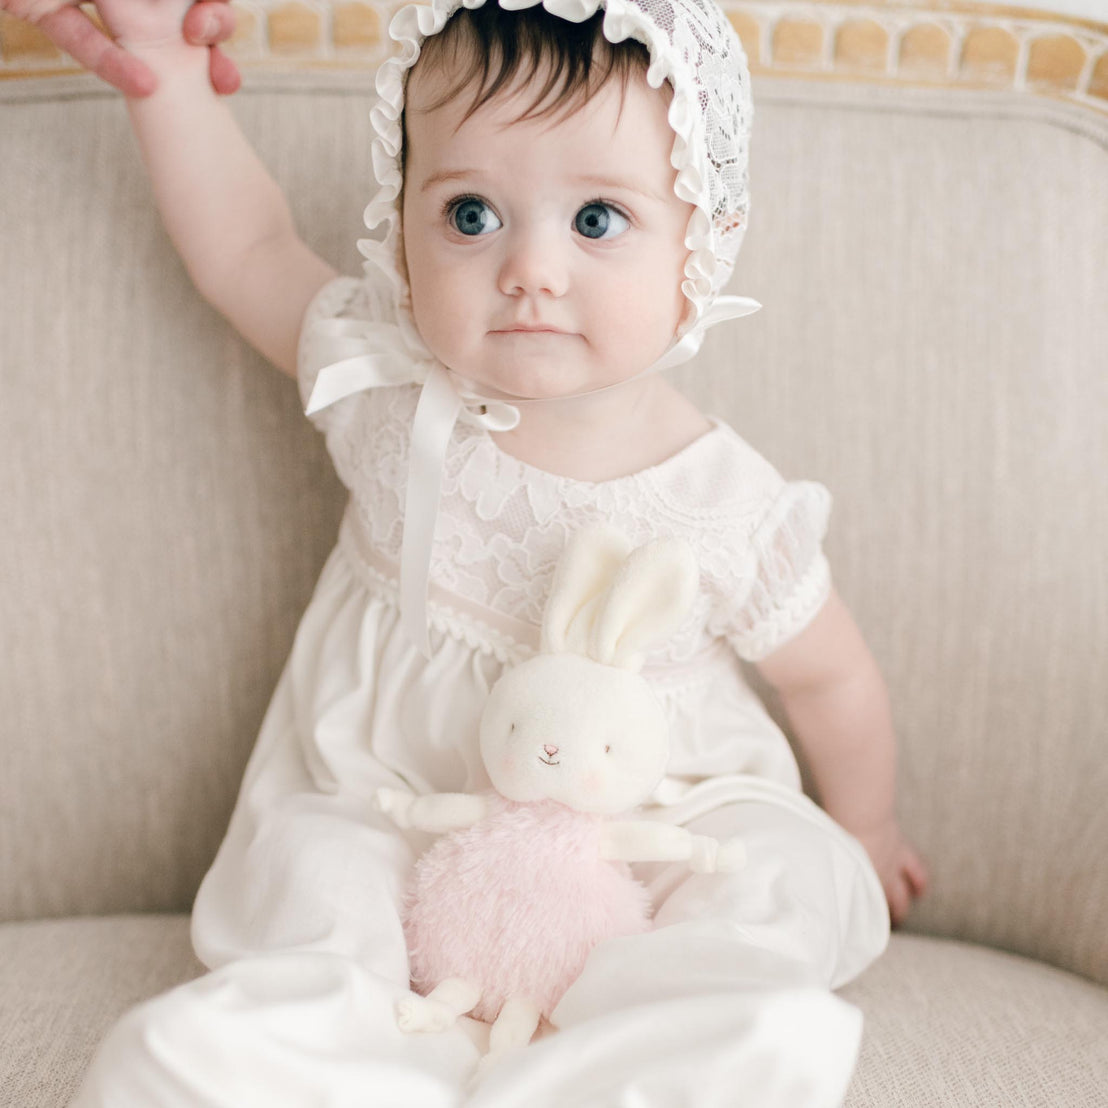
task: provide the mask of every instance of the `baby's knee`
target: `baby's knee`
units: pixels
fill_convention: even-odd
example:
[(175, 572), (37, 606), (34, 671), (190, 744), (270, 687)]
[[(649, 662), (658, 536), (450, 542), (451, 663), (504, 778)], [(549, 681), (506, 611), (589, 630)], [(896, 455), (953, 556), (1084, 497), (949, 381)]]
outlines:
[(746, 803), (719, 810), (689, 826), (697, 832), (724, 840), (734, 836), (746, 845), (747, 865), (737, 873), (683, 877), (659, 903), (655, 921), (660, 925), (715, 921), (740, 944), (751, 944), (795, 967), (796, 983), (837, 987), (859, 973), (883, 951), (888, 939), (888, 912), (881, 886), (862, 847), (813, 805), (799, 797), (790, 805)]

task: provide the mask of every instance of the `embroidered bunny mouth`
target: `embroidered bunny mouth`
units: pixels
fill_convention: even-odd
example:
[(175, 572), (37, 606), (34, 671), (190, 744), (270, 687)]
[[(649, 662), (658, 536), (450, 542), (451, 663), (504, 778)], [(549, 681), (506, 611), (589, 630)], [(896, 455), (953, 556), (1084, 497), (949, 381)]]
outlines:
[(545, 755), (539, 755), (539, 760), (544, 764), (550, 766), (556, 766), (560, 765), (560, 762), (552, 759), (548, 759)]

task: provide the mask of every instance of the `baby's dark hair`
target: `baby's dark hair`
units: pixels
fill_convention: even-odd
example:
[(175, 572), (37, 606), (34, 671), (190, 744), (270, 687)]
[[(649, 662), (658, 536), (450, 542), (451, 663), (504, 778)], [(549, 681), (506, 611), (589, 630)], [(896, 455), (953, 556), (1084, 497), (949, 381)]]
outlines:
[(468, 89), (473, 89), (466, 119), (518, 79), (544, 72), (545, 78), (518, 119), (537, 118), (579, 108), (613, 77), (625, 88), (630, 76), (647, 71), (650, 56), (644, 44), (630, 40), (610, 44), (602, 32), (603, 10), (579, 24), (548, 14), (540, 5), (516, 11), (504, 11), (495, 0), (488, 0), (478, 9), (459, 8), (440, 33), (423, 41), (420, 63), (436, 65), (454, 77), (449, 86), (427, 109), (438, 109)]

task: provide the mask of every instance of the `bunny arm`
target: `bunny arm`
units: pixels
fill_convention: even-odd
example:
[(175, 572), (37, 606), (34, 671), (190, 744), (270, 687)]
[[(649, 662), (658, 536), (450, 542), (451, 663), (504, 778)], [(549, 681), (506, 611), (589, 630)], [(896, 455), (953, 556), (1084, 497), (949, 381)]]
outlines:
[(398, 827), (439, 834), (470, 827), (488, 816), (491, 809), (486, 798), (472, 794), (449, 793), (418, 796), (402, 790), (381, 788), (375, 794), (376, 807), (389, 816)]
[(607, 861), (641, 862), (654, 861), (687, 861), (695, 873), (727, 872), (741, 867), (745, 859), (745, 852), (738, 840), (721, 844), (714, 838), (694, 834), (681, 827), (650, 821), (613, 821), (605, 825), (601, 832), (601, 856)]

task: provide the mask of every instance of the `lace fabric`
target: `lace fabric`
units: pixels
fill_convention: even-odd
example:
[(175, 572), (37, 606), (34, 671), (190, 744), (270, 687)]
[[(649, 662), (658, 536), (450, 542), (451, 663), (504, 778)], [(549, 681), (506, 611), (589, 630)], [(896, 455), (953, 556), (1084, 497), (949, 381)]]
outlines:
[[(830, 496), (822, 486), (809, 482), (788, 483), (729, 427), (720, 423), (673, 457), (642, 472), (606, 482), (583, 482), (540, 471), (502, 452), (485, 430), (460, 422), (447, 450), (431, 566), (433, 586), (466, 603), (537, 627), (556, 564), (571, 530), (603, 520), (615, 524), (638, 544), (658, 535), (676, 535), (691, 543), (701, 568), (700, 591), (688, 619), (648, 661), (654, 666), (685, 664), (725, 638), (744, 659), (759, 660), (801, 629), (821, 606), (831, 584), (821, 545), (830, 508)], [(411, 428), (419, 390), (413, 386), (396, 386), (353, 395), (316, 415), (342, 482), (351, 490), (353, 511), (368, 544), (387, 564), (400, 562)], [(364, 281), (341, 277), (325, 288), (308, 311), (301, 344), (302, 390), (306, 396), (312, 388), (311, 323), (320, 318), (353, 318), (382, 311), (385, 296)]]
[[(302, 348), (306, 363), (323, 369), (308, 403), (311, 413), (350, 397), (353, 391), (415, 381), (424, 388), (410, 457), (419, 463), (406, 503), (408, 537), (403, 542), (400, 575), (402, 619), (409, 637), (426, 657), (429, 651), (427, 594), (431, 584), (432, 536), (438, 529), (439, 485), (451, 423), (458, 418), (478, 421), (487, 430), (507, 428), (520, 418), (509, 397), (489, 398), (450, 372), (426, 348), (412, 318), (409, 291), (398, 261), (401, 255), (399, 202), (403, 186), (402, 153), (405, 82), (426, 37), (440, 32), (461, 3), (478, 8), (487, 0), (433, 0), (399, 9), (389, 29), (400, 50), (380, 65), (377, 76), (378, 101), (372, 109), (374, 174), (380, 187), (365, 211), (369, 228), (385, 225), (384, 239), (358, 243), (367, 259), (364, 291), (342, 294), (363, 299), (364, 323), (335, 314), (323, 317)], [(747, 65), (738, 36), (713, 0), (563, 0), (542, 0), (544, 9), (555, 17), (578, 23), (603, 10), (602, 31), (612, 43), (633, 39), (645, 44), (650, 60), (645, 78), (650, 86), (670, 88), (667, 118), (673, 132), (674, 192), (692, 208), (685, 236), (687, 251), (681, 288), (690, 306), (666, 351), (638, 375), (680, 364), (695, 355), (709, 326), (756, 311), (759, 305), (748, 298), (719, 295), (732, 269), (746, 223), (748, 205), (747, 148), (752, 113)], [(532, 8), (538, 0), (489, 0), (507, 8)], [(363, 448), (352, 442), (335, 455), (349, 455)], [(345, 417), (338, 413), (330, 422), (336, 436)]]

